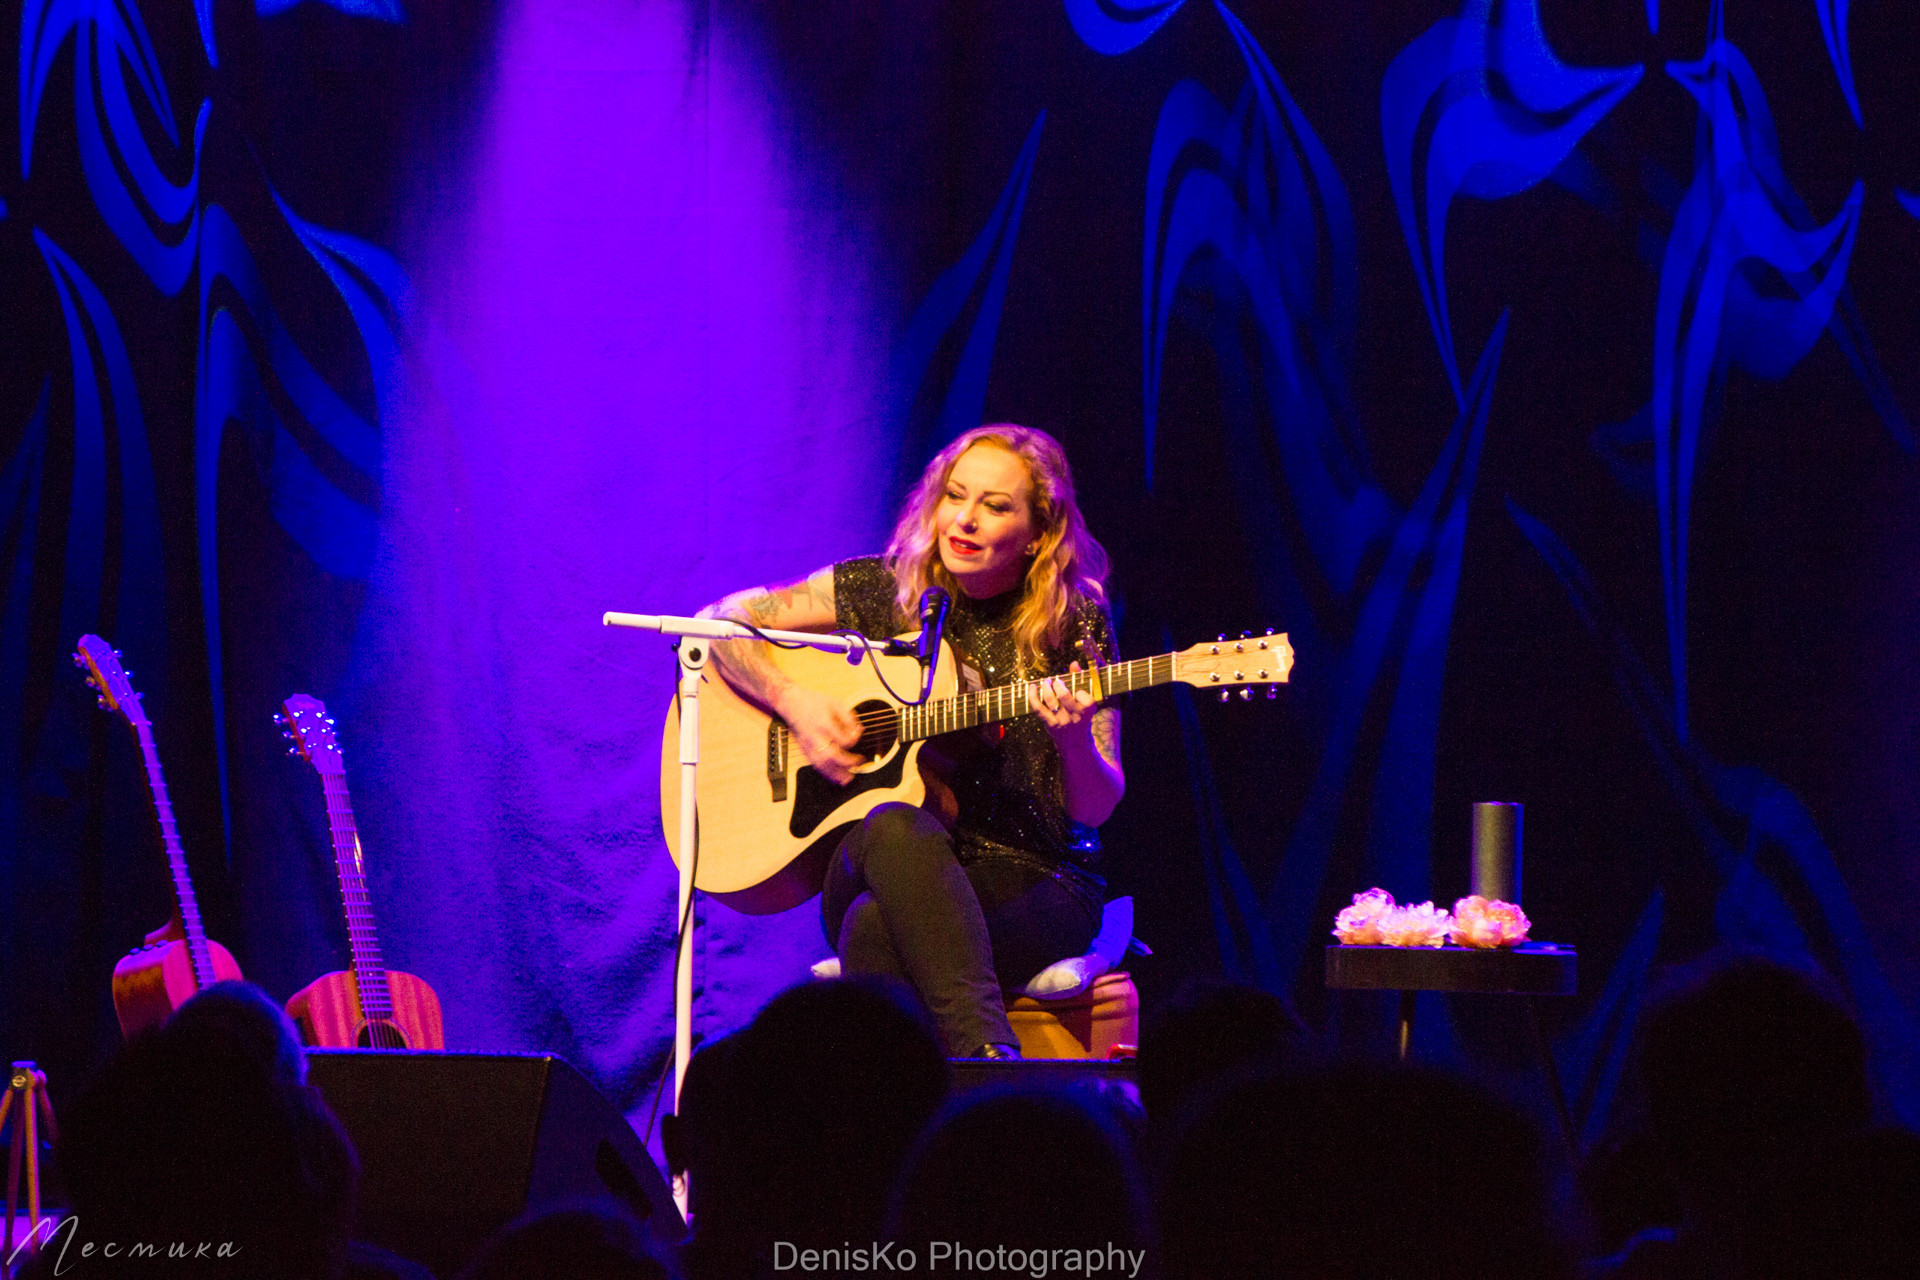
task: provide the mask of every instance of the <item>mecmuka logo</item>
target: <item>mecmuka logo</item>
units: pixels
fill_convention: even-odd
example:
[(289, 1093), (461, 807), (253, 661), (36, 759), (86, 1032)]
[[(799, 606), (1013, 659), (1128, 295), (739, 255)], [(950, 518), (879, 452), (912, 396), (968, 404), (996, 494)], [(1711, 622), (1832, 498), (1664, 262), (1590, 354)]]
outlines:
[(55, 1239), (63, 1235), (53, 1269), (54, 1276), (62, 1275), (79, 1260), (92, 1258), (178, 1260), (235, 1258), (240, 1252), (240, 1246), (229, 1241), (111, 1241), (78, 1240), (79, 1221), (75, 1215), (56, 1222), (50, 1218), (38, 1222), (5, 1261), (10, 1270), (23, 1254), (39, 1240), (45, 1248), (52, 1249)]

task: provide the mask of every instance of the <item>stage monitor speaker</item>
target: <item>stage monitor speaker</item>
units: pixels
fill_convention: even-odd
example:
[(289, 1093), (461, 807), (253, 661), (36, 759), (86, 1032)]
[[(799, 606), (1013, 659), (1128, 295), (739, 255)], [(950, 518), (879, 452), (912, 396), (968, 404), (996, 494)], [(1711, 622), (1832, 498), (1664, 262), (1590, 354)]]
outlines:
[(648, 1223), (659, 1240), (676, 1242), (686, 1229), (658, 1169), (626, 1119), (571, 1066), (559, 1057), (350, 1050), (308, 1050), (309, 1078), (355, 1142), (361, 1164), (358, 1236), (450, 1276), (494, 1233), (526, 1210), (557, 1202), (611, 1197)]

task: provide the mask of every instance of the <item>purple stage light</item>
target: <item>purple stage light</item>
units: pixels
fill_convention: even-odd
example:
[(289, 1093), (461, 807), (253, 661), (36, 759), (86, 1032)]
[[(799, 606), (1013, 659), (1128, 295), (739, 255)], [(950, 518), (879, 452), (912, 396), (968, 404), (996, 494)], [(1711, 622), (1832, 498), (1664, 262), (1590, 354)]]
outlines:
[[(453, 1043), (562, 1051), (601, 1081), (627, 1079), (669, 1036), (674, 871), (660, 834), (657, 788), (659, 733), (672, 685), (672, 659), (657, 642), (599, 627), (605, 608), (687, 613), (730, 589), (798, 574), (881, 545), (897, 495), (885, 490), (887, 340), (906, 307), (890, 294), (891, 257), (804, 148), (780, 79), (764, 66), (752, 20), (696, 5), (526, 1), (503, 12), (493, 93), (468, 160), (437, 180), (410, 257), (427, 326), (419, 402), (389, 429), (386, 526), (358, 657), (363, 703), (381, 723), (361, 761), (378, 809), (415, 851), (391, 893), (397, 927), (437, 974)], [(738, 1024), (826, 952), (814, 905), (768, 919), (702, 908), (700, 1030), (712, 1035)]]

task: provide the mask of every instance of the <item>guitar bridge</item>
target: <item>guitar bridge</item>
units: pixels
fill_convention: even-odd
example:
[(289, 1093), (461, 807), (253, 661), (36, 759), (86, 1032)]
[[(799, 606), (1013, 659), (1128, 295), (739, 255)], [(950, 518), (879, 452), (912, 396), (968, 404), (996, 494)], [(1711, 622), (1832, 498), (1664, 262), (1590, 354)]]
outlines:
[(776, 718), (770, 721), (768, 728), (767, 759), (767, 774), (772, 802), (785, 803), (788, 795), (788, 756), (789, 734), (785, 723)]

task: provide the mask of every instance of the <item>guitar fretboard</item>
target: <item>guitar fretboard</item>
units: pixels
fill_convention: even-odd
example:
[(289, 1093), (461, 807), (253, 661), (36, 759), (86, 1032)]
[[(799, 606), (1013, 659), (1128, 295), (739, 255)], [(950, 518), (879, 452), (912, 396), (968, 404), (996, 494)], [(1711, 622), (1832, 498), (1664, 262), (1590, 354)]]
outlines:
[[(899, 710), (900, 741), (915, 741), (1029, 714), (1029, 692), (1043, 681), (1033, 680), (988, 688)], [(1099, 699), (1174, 681), (1174, 654), (1169, 654), (1115, 663), (1057, 676), (1073, 691), (1087, 691)]]
[(372, 908), (365, 881), (362, 853), (344, 776), (333, 773), (321, 773), (328, 818), (340, 878), (356, 986), (363, 1019), (369, 1022), (391, 1020), (393, 1011), (385, 967), (377, 939)]
[(210, 950), (208, 945), (150, 727), (143, 717), (128, 716), (141, 750), (157, 821), (167, 855), (196, 989), (204, 989), (216, 982)]

